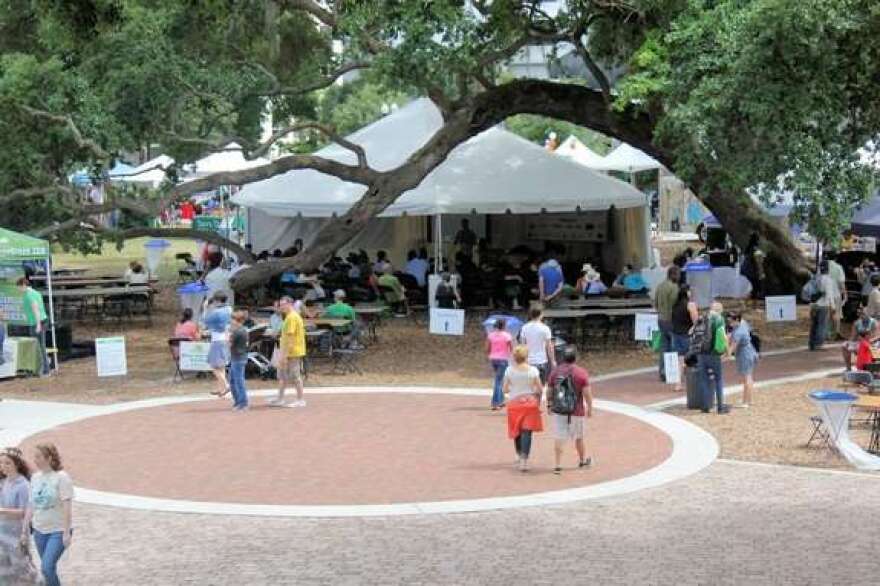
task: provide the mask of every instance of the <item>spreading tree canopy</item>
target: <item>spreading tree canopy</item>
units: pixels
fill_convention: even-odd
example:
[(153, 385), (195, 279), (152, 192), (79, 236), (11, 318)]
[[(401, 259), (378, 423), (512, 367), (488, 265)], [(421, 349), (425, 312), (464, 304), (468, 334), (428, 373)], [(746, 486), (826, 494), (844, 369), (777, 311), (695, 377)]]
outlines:
[[(295, 169), (314, 169), (364, 186), (364, 196), (348, 213), (328, 223), (306, 254), (239, 272), (237, 286), (248, 287), (287, 267), (314, 268), (361, 230), (369, 220), (431, 172), (459, 144), (509, 117), (526, 114), (551, 118), (630, 143), (655, 157), (684, 179), (741, 246), (754, 231), (764, 236), (773, 282), (788, 286), (805, 271), (803, 260), (786, 233), (770, 222), (748, 193), (773, 198), (781, 189), (794, 193), (797, 214), (822, 238), (834, 240), (856, 204), (867, 196), (872, 174), (859, 163), (857, 150), (875, 138), (880, 127), (880, 49), (874, 40), (880, 32), (880, 4), (865, 0), (568, 0), (551, 13), (541, 1), (273, 0), (75, 0), (0, 0), (0, 150), (0, 197), (5, 223), (87, 248), (101, 238), (163, 232), (157, 229), (131, 228), (107, 235), (91, 217), (117, 207), (132, 219), (148, 217), (177, 199), (225, 184), (243, 184)], [(264, 166), (176, 184), (174, 170), (158, 193), (113, 186), (104, 205), (82, 204), (65, 178), (83, 166), (99, 176), (118, 154), (157, 145), (183, 164), (236, 139), (251, 157), (265, 154), (276, 142), (294, 138), (285, 155)], [(429, 96), (443, 113), (445, 125), (398, 169), (380, 172), (371, 168), (367, 153), (341, 136), (369, 115), (384, 94)], [(584, 80), (511, 79), (502, 66), (520, 49), (535, 42), (577, 55), (588, 74)], [(342, 164), (307, 153), (324, 141), (334, 141), (358, 154), (358, 164)], [(274, 135), (260, 142), (260, 119), (270, 110), (277, 125)], [(351, 91), (333, 87), (335, 80), (355, 70), (362, 79)]]

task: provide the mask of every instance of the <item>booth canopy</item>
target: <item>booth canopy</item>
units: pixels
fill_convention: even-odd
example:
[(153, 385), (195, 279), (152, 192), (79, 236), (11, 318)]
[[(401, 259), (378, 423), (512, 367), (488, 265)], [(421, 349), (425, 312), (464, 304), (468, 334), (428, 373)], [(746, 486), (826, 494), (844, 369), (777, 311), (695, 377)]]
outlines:
[[(384, 218), (404, 215), (529, 213), (604, 210), (612, 206), (626, 208), (646, 205), (646, 196), (630, 185), (558, 156), (497, 126), (456, 147), (446, 160), (424, 179), (419, 186), (405, 193), (383, 213)], [(275, 216), (327, 217), (344, 213), (364, 194), (365, 188), (313, 170), (295, 170), (266, 180), (246, 185), (232, 202), (254, 208)], [(347, 137), (364, 148), (370, 165), (381, 172), (396, 168), (428, 141), (443, 123), (440, 113), (431, 101), (423, 97)], [(316, 155), (356, 165), (355, 153), (334, 144), (318, 151)]]
[(880, 193), (879, 193), (869, 200), (854, 214), (851, 226), (854, 233), (859, 236), (880, 238)]
[(604, 157), (595, 152), (585, 145), (575, 136), (571, 134), (555, 151), (556, 154), (570, 159), (580, 164), (592, 169), (601, 169), (603, 164)]
[(199, 177), (219, 172), (230, 172), (252, 168), (268, 164), (270, 160), (259, 157), (252, 160), (246, 159), (239, 144), (232, 142), (224, 146), (222, 150), (210, 154), (186, 167), (187, 178)]
[(601, 170), (631, 173), (662, 168), (662, 164), (642, 151), (622, 142), (617, 148), (616, 148), (602, 159), (601, 163), (595, 168)]
[(16, 261), (45, 260), (49, 255), (49, 242), (40, 239), (5, 229), (0, 228), (0, 261)]
[(112, 180), (131, 183), (148, 184), (154, 187), (159, 186), (166, 178), (166, 170), (174, 164), (174, 159), (166, 155), (160, 155), (132, 169), (126, 176), (116, 177), (111, 177)]

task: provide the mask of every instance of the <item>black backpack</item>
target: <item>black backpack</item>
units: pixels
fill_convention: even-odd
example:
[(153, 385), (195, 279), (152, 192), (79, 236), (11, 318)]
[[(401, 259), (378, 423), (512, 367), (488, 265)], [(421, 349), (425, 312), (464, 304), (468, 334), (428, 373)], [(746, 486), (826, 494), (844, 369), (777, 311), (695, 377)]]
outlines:
[(702, 354), (711, 354), (714, 350), (714, 330), (711, 326), (708, 316), (700, 316), (694, 325), (690, 337), (689, 344), (688, 355), (694, 356)]
[(551, 387), (551, 392), (550, 411), (556, 414), (565, 415), (571, 415), (575, 412), (577, 404), (577, 394), (573, 378), (571, 372), (564, 375), (560, 375), (555, 378)]
[(761, 339), (755, 332), (750, 332), (750, 341), (757, 354), (761, 354)]

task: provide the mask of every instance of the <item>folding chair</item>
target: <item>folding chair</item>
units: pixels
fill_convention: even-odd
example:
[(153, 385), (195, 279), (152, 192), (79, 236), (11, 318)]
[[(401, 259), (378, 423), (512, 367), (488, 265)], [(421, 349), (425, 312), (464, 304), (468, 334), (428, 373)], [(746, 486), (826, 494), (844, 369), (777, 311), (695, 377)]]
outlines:
[(192, 341), (187, 338), (169, 338), (168, 341), (169, 350), (171, 355), (174, 366), (174, 374), (172, 379), (172, 383), (181, 382), (185, 379), (179, 365), (179, 357), (180, 343), (186, 341)]
[(333, 348), (332, 355), (334, 371), (338, 371), (341, 366), (343, 373), (352, 373), (363, 374), (356, 361), (364, 351), (365, 347), (361, 340), (361, 334), (362, 330), (360, 325), (356, 321), (350, 334), (344, 337), (338, 337), (339, 343), (337, 347)]
[(814, 415), (809, 418), (813, 426), (811, 435), (806, 443), (805, 447), (810, 447), (813, 441), (820, 441), (826, 448), (833, 449), (830, 443), (830, 435), (824, 426), (822, 418)]

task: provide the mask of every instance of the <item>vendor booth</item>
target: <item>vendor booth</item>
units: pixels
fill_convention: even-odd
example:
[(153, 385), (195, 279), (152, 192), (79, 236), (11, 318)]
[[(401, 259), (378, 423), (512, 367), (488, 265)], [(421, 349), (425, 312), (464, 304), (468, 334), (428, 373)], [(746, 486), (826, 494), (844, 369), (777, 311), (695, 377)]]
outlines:
[[(650, 264), (650, 229), (647, 197), (628, 184), (558, 156), (497, 126), (458, 146), (419, 186), (405, 193), (368, 226), (346, 249), (387, 250), (394, 265), (402, 266), (406, 250), (433, 243), (437, 256), (448, 257), (453, 251), (452, 241), (465, 217), (478, 237), (486, 237), (493, 248), (508, 249), (521, 244), (542, 251), (548, 241), (564, 242), (569, 258), (600, 258), (607, 269), (618, 270), (625, 262), (645, 267)], [(245, 186), (231, 201), (248, 209), (248, 240), (256, 251), (288, 248), (295, 238), (302, 238), (307, 248), (328, 218), (345, 213), (362, 195), (366, 188), (311, 170), (297, 170)], [(429, 99), (419, 99), (346, 138), (364, 147), (369, 164), (380, 171), (396, 168), (427, 142), (443, 123), (440, 113)], [(355, 165), (355, 155), (335, 143), (315, 153), (320, 156)]]
[[(0, 228), (0, 313), (5, 324), (20, 325), (25, 323), (22, 294), (16, 285), (17, 279), (24, 275), (23, 263), (33, 262), (43, 264), (46, 272), (46, 282), (48, 290), (48, 306), (49, 328), (47, 339), (47, 347), (53, 349), (57, 347), (56, 340), (54, 309), (52, 301), (52, 275), (49, 242), (26, 235)], [(40, 364), (37, 344), (35, 338), (19, 338), (10, 336), (6, 338), (3, 347), (4, 364), (0, 366), (0, 378), (14, 376), (19, 372), (38, 373)], [(58, 367), (57, 355), (54, 361), (56, 371)]]

